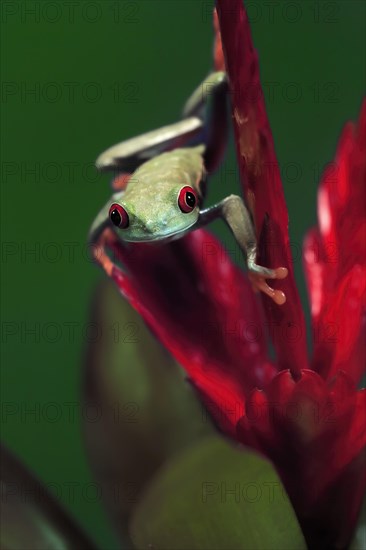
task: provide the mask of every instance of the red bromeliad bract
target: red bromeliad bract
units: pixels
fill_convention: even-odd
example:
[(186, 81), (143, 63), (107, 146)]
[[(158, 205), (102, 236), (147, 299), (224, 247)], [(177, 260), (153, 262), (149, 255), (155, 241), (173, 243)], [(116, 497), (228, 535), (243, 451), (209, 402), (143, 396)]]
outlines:
[[(365, 488), (366, 391), (356, 389), (365, 368), (366, 230), (366, 103), (363, 108), (358, 125), (347, 124), (342, 134), (335, 161), (325, 173), (320, 184), (318, 199), (319, 226), (308, 233), (304, 248), (304, 263), (309, 289), (314, 337), (313, 360), (307, 358), (305, 321), (295, 283), (289, 249), (288, 216), (272, 138), (260, 85), (257, 56), (252, 44), (248, 21), (241, 0), (217, 0), (215, 68), (226, 68), (229, 80), (238, 162), (245, 197), (254, 217), (261, 253), (261, 264), (269, 266), (288, 265), (289, 277), (277, 283), (287, 296), (286, 305), (278, 306), (263, 295), (264, 314), (245, 274), (234, 265), (218, 240), (207, 231), (197, 230), (178, 241), (163, 245), (121, 244), (110, 229), (102, 235), (102, 243), (123, 266), (123, 270), (109, 263), (108, 271), (124, 296), (142, 316), (156, 336), (183, 367), (222, 431), (265, 454), (279, 470), (310, 548), (346, 548), (353, 533)], [(276, 363), (268, 359), (265, 328), (269, 326), (276, 354)], [(249, 86), (261, 92), (253, 102), (245, 92)]]

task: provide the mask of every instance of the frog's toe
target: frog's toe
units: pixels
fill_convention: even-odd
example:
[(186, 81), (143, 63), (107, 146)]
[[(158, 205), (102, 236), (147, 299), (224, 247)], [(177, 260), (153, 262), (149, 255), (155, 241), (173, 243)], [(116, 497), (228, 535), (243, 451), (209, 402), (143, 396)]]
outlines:
[(267, 284), (266, 279), (284, 279), (288, 274), (287, 268), (283, 267), (272, 269), (264, 268), (253, 263), (249, 268), (249, 272), (248, 276), (253, 288), (257, 292), (262, 292), (271, 298), (276, 304), (281, 305), (286, 302), (286, 297), (283, 291), (274, 289)]

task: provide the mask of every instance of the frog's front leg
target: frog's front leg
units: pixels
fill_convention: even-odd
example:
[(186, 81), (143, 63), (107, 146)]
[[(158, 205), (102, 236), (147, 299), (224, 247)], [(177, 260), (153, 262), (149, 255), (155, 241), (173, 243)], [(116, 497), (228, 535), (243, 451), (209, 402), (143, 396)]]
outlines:
[(257, 249), (257, 244), (250, 215), (241, 197), (234, 195), (230, 195), (219, 203), (213, 206), (201, 211), (198, 225), (202, 226), (220, 217), (226, 222), (245, 256), (251, 282), (254, 288), (263, 292), (273, 299), (276, 303), (280, 305), (284, 303), (286, 298), (283, 292), (272, 288), (266, 283), (265, 279), (282, 279), (286, 277), (288, 273), (287, 267), (280, 267), (275, 269), (271, 269), (261, 266), (256, 263)]
[(209, 75), (192, 94), (186, 103), (183, 112), (183, 120), (145, 133), (141, 135), (128, 139), (109, 148), (98, 157), (96, 165), (99, 170), (107, 171), (134, 172), (141, 164), (165, 151), (183, 147), (191, 147), (201, 143), (206, 144), (205, 161), (206, 169), (210, 172), (214, 170), (221, 161), (227, 139), (227, 84), (225, 72), (214, 72)]

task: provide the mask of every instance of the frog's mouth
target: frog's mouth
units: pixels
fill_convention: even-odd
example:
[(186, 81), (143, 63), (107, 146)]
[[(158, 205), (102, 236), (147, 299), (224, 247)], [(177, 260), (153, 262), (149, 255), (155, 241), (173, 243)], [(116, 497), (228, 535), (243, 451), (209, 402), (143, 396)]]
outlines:
[(162, 244), (179, 239), (191, 231), (191, 228), (198, 222), (195, 220), (190, 225), (171, 233), (163, 234), (163, 233), (152, 235), (148, 235), (134, 238), (126, 235), (124, 238), (125, 241), (133, 243), (149, 243)]

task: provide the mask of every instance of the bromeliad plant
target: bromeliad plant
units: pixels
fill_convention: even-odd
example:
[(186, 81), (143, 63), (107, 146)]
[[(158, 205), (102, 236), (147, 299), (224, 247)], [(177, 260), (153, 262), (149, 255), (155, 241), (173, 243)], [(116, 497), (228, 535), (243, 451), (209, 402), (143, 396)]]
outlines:
[[(288, 277), (273, 282), (276, 293), (285, 293), (287, 300), (281, 306), (262, 294), (263, 314), (248, 278), (231, 260), (218, 240), (205, 230), (198, 229), (173, 242), (158, 244), (121, 242), (103, 219), (98, 258), (125, 298), (142, 317), (157, 338), (181, 366), (221, 432), (242, 445), (243, 468), (248, 447), (267, 457), (275, 467), (286, 489), (309, 548), (346, 548), (350, 543), (357, 521), (365, 488), (366, 392), (357, 388), (365, 368), (366, 230), (365, 172), (366, 168), (366, 110), (364, 105), (357, 125), (348, 124), (342, 133), (334, 164), (323, 174), (318, 193), (318, 225), (305, 238), (303, 262), (309, 289), (314, 338), (312, 358), (308, 359), (304, 316), (295, 282), (289, 246), (288, 217), (277, 161), (262, 94), (245, 94), (246, 89), (261, 90), (257, 57), (252, 44), (248, 21), (241, 0), (217, 0), (215, 68), (226, 72), (229, 86), (238, 163), (244, 195), (254, 221), (259, 250), (259, 263), (271, 269), (287, 266)], [(174, 547), (168, 535), (164, 539), (156, 535), (156, 521), (144, 539), (135, 534), (135, 540), (147, 542), (157, 548)], [(226, 548), (217, 541), (208, 542), (207, 532), (189, 539), (192, 548)], [(266, 343), (264, 314), (277, 358), (270, 360)], [(121, 224), (126, 222), (126, 211), (113, 204), (111, 215)], [(253, 548), (255, 537), (248, 542), (241, 538), (238, 548)], [(169, 533), (172, 528), (166, 517), (160, 528)], [(125, 187), (128, 179), (124, 176), (116, 179), (118, 187)], [(188, 209), (195, 196), (183, 198)], [(276, 513), (272, 506), (263, 522)], [(221, 459), (219, 455), (207, 457), (212, 462)], [(218, 524), (221, 518), (214, 516), (211, 523)], [(119, 261), (113, 264), (106, 251)], [(298, 538), (295, 547), (303, 547)]]

